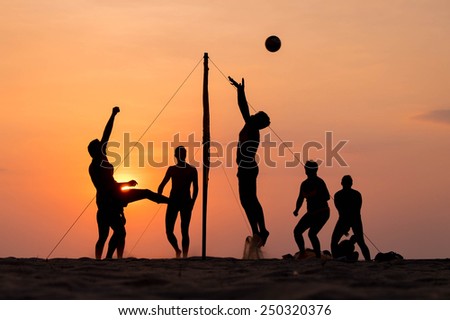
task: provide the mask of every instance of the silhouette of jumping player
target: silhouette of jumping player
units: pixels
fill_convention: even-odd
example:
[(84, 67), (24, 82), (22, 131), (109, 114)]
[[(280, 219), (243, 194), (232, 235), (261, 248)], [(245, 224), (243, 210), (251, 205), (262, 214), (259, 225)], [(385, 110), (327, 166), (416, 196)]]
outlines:
[(311, 242), (315, 254), (317, 258), (321, 258), (321, 248), (318, 236), (319, 232), (328, 220), (330, 215), (330, 210), (328, 204), (328, 200), (331, 198), (325, 182), (321, 178), (317, 176), (318, 166), (317, 162), (311, 161), (307, 161), (304, 166), (305, 172), (307, 179), (302, 182), (300, 188), (295, 210), (293, 211), (294, 216), (298, 216), (298, 212), (306, 198), (307, 205), (307, 211), (302, 217), (294, 229), (294, 237), (299, 249), (300, 256), (304, 256), (306, 252), (304, 239), (302, 234), (309, 228), (308, 235)]
[(263, 209), (257, 197), (257, 178), (259, 171), (258, 164), (255, 158), (260, 142), (260, 135), (259, 130), (266, 128), (270, 125), (270, 117), (264, 112), (260, 111), (253, 115), (250, 115), (249, 108), (246, 98), (244, 80), (239, 84), (229, 76), (230, 83), (237, 88), (237, 95), (239, 108), (245, 122), (245, 124), (239, 134), (239, 138), (236, 161), (238, 166), (238, 174), (237, 172), (240, 201), (243, 208), (246, 214), (251, 227), (254, 239), (259, 247), (264, 246), (269, 235), (269, 231), (266, 229)]
[[(183, 258), (187, 258), (188, 254), (190, 241), (189, 234), (189, 228), (192, 212), (198, 193), (198, 176), (197, 169), (186, 162), (186, 150), (183, 146), (179, 146), (175, 150), (176, 165), (169, 167), (161, 183), (158, 188), (158, 194), (162, 194), (164, 188), (171, 178), (172, 186), (169, 198), (170, 202), (167, 207), (165, 220), (166, 228), (166, 234), (169, 242), (175, 250), (177, 259), (183, 253)], [(182, 240), (182, 251), (179, 248), (177, 239), (174, 233), (174, 228), (178, 213), (180, 211)], [(191, 184), (192, 186), (192, 198), (191, 195)]]
[(350, 175), (345, 175), (341, 181), (342, 189), (335, 194), (334, 199), (335, 206), (338, 211), (339, 217), (333, 232), (331, 240), (331, 248), (333, 257), (337, 258), (338, 243), (342, 236), (348, 233), (351, 227), (356, 242), (360, 248), (363, 255), (366, 261), (371, 261), (370, 252), (364, 240), (363, 226), (361, 217), (362, 197), (359, 191), (352, 188), (353, 180)]
[(117, 251), (117, 258), (122, 258), (125, 245), (126, 232), (125, 227), (126, 220), (124, 214), (124, 209), (129, 203), (140, 200), (147, 199), (159, 203), (168, 203), (168, 198), (160, 195), (147, 189), (136, 189), (122, 190), (123, 187), (133, 187), (137, 185), (137, 181), (133, 180), (126, 182), (118, 182), (113, 178), (114, 171), (114, 167), (108, 160), (106, 153), (107, 146), (112, 130), (115, 117), (121, 111), (117, 106), (113, 108), (112, 113), (105, 127), (101, 140), (96, 139), (90, 142), (88, 146), (88, 151), (92, 159), (89, 169), (89, 173), (92, 181), (96, 189), (97, 221), (99, 237), (95, 247), (95, 253), (96, 259), (101, 259), (104, 246), (109, 234), (109, 229), (113, 229), (113, 234), (110, 239), (106, 256), (106, 258), (112, 258), (114, 251)]

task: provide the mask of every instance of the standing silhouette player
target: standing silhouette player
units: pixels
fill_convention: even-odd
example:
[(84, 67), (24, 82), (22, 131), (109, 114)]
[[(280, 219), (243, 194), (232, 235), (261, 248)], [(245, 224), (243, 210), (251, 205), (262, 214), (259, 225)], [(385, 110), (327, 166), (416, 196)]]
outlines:
[(321, 248), (318, 236), (319, 232), (328, 220), (330, 215), (330, 210), (328, 204), (328, 200), (331, 198), (325, 182), (321, 178), (317, 176), (318, 166), (317, 162), (311, 161), (307, 161), (304, 166), (305, 172), (307, 179), (302, 182), (300, 188), (295, 210), (293, 211), (294, 216), (298, 216), (298, 212), (306, 198), (307, 205), (307, 211), (299, 221), (294, 230), (294, 237), (300, 252), (300, 256), (304, 256), (306, 251), (304, 239), (302, 234), (309, 228), (308, 235), (317, 258), (321, 258)]
[(123, 187), (133, 187), (137, 185), (137, 181), (133, 180), (126, 182), (118, 182), (113, 178), (114, 171), (114, 167), (108, 160), (106, 153), (107, 146), (113, 127), (115, 117), (121, 111), (117, 106), (113, 108), (112, 113), (105, 127), (101, 140), (96, 139), (90, 142), (88, 146), (88, 151), (92, 158), (89, 168), (89, 173), (92, 181), (96, 189), (97, 221), (99, 237), (95, 247), (95, 253), (96, 259), (101, 259), (104, 246), (108, 237), (110, 228), (114, 231), (110, 239), (107, 252), (106, 258), (112, 258), (114, 251), (117, 251), (117, 258), (122, 258), (125, 245), (126, 232), (125, 227), (126, 220), (124, 214), (124, 209), (129, 203), (143, 199), (147, 199), (159, 203), (168, 203), (168, 198), (160, 195), (147, 189), (138, 189), (122, 190)]
[(239, 134), (239, 139), (237, 151), (237, 156), (238, 174), (237, 172), (240, 200), (241, 204), (246, 214), (252, 230), (253, 236), (259, 246), (264, 246), (269, 235), (268, 229), (266, 229), (263, 209), (257, 197), (257, 178), (259, 171), (258, 164), (255, 158), (260, 142), (260, 135), (259, 130), (266, 128), (270, 125), (270, 117), (264, 112), (260, 111), (253, 115), (250, 115), (248, 103), (246, 99), (244, 81), (240, 84), (229, 76), (230, 83), (237, 88), (238, 106), (245, 122), (245, 124)]
[(370, 252), (364, 240), (363, 226), (361, 217), (362, 197), (359, 191), (352, 188), (353, 180), (350, 175), (345, 175), (341, 181), (342, 189), (335, 194), (334, 199), (335, 206), (338, 211), (339, 217), (333, 232), (331, 240), (331, 248), (333, 257), (337, 258), (339, 254), (338, 243), (342, 236), (348, 233), (349, 229), (351, 228), (353, 232), (355, 240), (361, 250), (361, 252), (366, 261), (371, 261)]
[[(167, 208), (165, 221), (166, 227), (166, 234), (169, 242), (175, 250), (177, 259), (183, 253), (183, 258), (187, 258), (188, 254), (190, 241), (189, 234), (189, 228), (192, 212), (198, 193), (198, 176), (197, 169), (186, 162), (186, 150), (183, 146), (179, 146), (175, 150), (176, 165), (169, 167), (158, 189), (158, 194), (162, 194), (164, 188), (171, 178), (172, 186), (169, 198), (170, 202)], [(182, 240), (182, 252), (179, 248), (177, 239), (174, 233), (174, 228), (178, 213), (180, 211)], [(192, 198), (191, 195), (191, 184), (192, 186)]]

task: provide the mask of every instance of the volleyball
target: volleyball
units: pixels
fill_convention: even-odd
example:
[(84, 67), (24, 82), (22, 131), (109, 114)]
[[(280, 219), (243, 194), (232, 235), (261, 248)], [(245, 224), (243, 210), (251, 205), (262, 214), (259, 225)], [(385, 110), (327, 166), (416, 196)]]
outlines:
[(281, 46), (281, 41), (277, 36), (273, 35), (271, 36), (270, 36), (266, 39), (265, 44), (266, 49), (271, 52), (275, 52), (279, 50)]

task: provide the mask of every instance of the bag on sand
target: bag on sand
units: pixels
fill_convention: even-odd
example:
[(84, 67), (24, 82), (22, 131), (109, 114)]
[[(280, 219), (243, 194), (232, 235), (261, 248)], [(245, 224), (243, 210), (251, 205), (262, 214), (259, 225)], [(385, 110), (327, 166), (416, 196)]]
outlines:
[(375, 256), (374, 260), (380, 262), (396, 260), (403, 260), (403, 257), (399, 254), (395, 252), (392, 251), (384, 253), (380, 252)]

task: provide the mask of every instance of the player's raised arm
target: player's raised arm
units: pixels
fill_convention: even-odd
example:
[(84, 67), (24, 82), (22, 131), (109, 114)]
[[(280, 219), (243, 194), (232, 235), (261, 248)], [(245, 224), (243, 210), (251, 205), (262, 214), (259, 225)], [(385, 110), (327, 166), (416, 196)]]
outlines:
[(232, 85), (236, 87), (237, 88), (238, 104), (242, 115), (245, 122), (247, 123), (250, 119), (250, 115), (249, 108), (245, 93), (245, 85), (244, 78), (242, 78), (242, 83), (237, 83), (233, 78), (229, 77), (228, 78)]
[(112, 113), (105, 127), (101, 140), (102, 146), (106, 144), (109, 141), (112, 131), (115, 117), (120, 111), (119, 107), (115, 106), (112, 110)]

